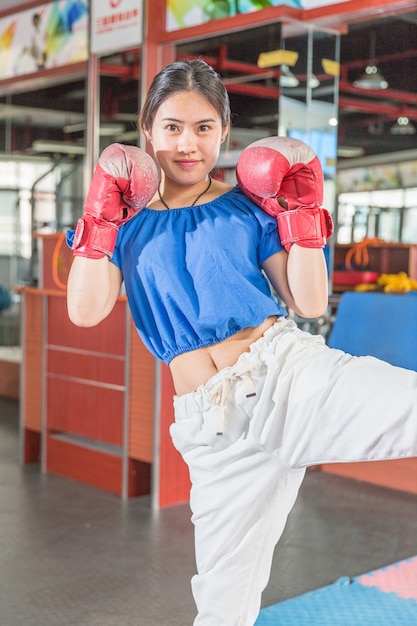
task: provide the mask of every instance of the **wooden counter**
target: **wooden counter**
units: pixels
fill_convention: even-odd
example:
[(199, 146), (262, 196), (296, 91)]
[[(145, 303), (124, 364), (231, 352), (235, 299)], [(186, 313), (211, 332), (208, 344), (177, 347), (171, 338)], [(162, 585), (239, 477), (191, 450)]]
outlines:
[[(152, 505), (157, 508), (188, 501), (190, 484), (187, 467), (172, 444), (168, 429), (173, 419), (173, 389), (169, 369), (150, 354), (141, 341), (134, 326), (126, 298), (120, 297), (112, 313), (95, 328), (79, 328), (71, 323), (67, 313), (65, 288), (58, 289), (50, 277), (42, 275), (40, 288), (29, 287), (22, 290), (21, 434), (22, 463), (41, 462), (42, 471), (54, 473), (89, 484), (126, 498), (147, 494), (151, 495)], [(56, 251), (57, 237), (48, 236), (42, 240), (42, 266), (46, 274)], [(59, 262), (60, 267), (68, 272), (68, 259)], [(68, 255), (68, 250), (61, 248), (59, 254)]]
[(19, 383), (20, 379), (20, 364), (21, 358), (20, 351), (20, 347), (14, 346), (0, 346), (0, 396), (14, 400), (18, 400), (20, 395)]
[[(364, 267), (355, 267), (355, 258), (352, 258), (352, 268), (357, 269), (364, 270), (364, 273), (389, 274), (396, 274), (400, 272), (406, 272), (410, 278), (417, 279), (417, 245), (411, 244), (380, 242), (382, 243), (369, 243), (366, 247), (366, 254), (361, 256), (368, 260)], [(346, 259), (347, 255), (351, 250), (354, 244), (336, 244), (334, 247), (334, 269), (339, 270), (336, 275), (346, 270)], [(354, 285), (348, 285), (343, 282), (339, 284), (336, 279), (333, 282), (333, 291), (336, 293), (341, 293), (345, 291), (354, 289)]]

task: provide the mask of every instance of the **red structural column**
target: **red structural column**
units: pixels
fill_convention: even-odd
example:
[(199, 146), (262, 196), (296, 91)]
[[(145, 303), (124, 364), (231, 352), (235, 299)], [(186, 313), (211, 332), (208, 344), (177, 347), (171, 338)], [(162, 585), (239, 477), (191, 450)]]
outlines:
[(166, 0), (147, 0), (145, 8), (144, 39), (142, 50), (142, 94), (144, 95), (156, 73), (160, 71), (162, 67), (173, 60), (175, 56), (175, 44), (164, 44), (165, 32)]
[[(170, 373), (167, 366), (161, 364), (157, 367), (159, 379), (155, 389), (159, 397), (155, 401), (156, 410), (154, 428), (158, 430), (154, 435), (155, 447), (153, 458), (154, 467), (153, 471), (152, 498), (154, 506), (161, 508), (188, 501), (190, 486), (188, 468), (172, 444), (168, 428), (174, 419), (173, 406), (173, 400), (174, 390)], [(163, 43), (165, 31), (166, 0), (148, 0), (146, 4), (144, 36), (144, 43), (142, 51), (142, 103), (153, 77), (166, 65), (175, 59), (175, 43)]]

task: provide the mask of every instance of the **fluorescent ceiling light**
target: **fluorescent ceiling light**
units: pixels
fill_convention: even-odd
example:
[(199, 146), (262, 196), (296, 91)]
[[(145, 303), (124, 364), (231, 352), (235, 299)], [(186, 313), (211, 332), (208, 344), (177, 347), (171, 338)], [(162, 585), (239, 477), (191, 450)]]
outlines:
[(125, 128), (125, 125), (120, 123), (106, 123), (108, 124), (104, 124), (100, 125), (99, 130), (99, 135), (102, 136), (114, 136), (119, 135), (124, 132)]
[(362, 156), (364, 153), (364, 148), (357, 146), (339, 146), (337, 149), (337, 156), (340, 157), (350, 158), (355, 157)]
[(75, 123), (67, 124), (63, 126), (63, 132), (67, 134), (75, 133), (83, 131), (86, 129), (86, 123), (84, 122), (78, 122), (80, 123)]
[[(99, 128), (99, 136), (114, 136), (119, 135), (125, 131), (125, 125), (121, 123), (102, 123)], [(80, 123), (68, 124), (63, 127), (63, 132), (67, 134), (75, 133), (85, 131), (87, 126), (85, 122)]]
[(32, 149), (36, 152), (45, 152), (65, 154), (80, 155), (84, 155), (86, 150), (84, 145), (66, 142), (62, 142), (49, 140), (35, 140), (32, 144)]

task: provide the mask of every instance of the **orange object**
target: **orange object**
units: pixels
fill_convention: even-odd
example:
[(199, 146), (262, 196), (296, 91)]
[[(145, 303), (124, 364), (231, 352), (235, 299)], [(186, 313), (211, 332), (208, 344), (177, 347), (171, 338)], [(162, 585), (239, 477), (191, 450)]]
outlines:
[(376, 245), (380, 245), (385, 243), (385, 241), (381, 239), (377, 238), (365, 238), (364, 240), (353, 245), (348, 251), (345, 258), (345, 265), (348, 271), (353, 269), (352, 260), (354, 263), (356, 268), (360, 267), (365, 268), (369, 265), (369, 259), (368, 246), (369, 244)]
[(61, 233), (58, 237), (53, 251), (52, 258), (52, 274), (53, 280), (56, 286), (60, 289), (66, 290), (67, 285), (59, 278), (59, 257), (62, 246), (65, 241), (65, 233)]

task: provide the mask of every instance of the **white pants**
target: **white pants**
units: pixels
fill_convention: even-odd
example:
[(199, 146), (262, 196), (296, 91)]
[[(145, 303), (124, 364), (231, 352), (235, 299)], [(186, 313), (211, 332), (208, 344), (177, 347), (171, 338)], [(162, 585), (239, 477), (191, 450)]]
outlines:
[(322, 338), (299, 330), (293, 321), (281, 319), (250, 347), (250, 351), (242, 354), (235, 365), (219, 372), (195, 392), (175, 398), (175, 422), (171, 427), (172, 440), (188, 465), (192, 484), (190, 501), (195, 529), (197, 574), (191, 582), (198, 612), (193, 626), (253, 626), (259, 612), (262, 592), (268, 582), (274, 548), (281, 535), (303, 479), (306, 467), (322, 463), (378, 460), (417, 456), (417, 373), (389, 365), (372, 357), (354, 357), (326, 346)]

